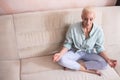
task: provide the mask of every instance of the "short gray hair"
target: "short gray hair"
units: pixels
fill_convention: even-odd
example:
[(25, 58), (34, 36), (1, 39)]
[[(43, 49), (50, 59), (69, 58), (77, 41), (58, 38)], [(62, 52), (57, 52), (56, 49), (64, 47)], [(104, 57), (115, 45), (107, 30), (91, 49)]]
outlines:
[(94, 7), (87, 7), (83, 8), (81, 16), (82, 16), (86, 13), (94, 13), (94, 17), (95, 15), (95, 11)]

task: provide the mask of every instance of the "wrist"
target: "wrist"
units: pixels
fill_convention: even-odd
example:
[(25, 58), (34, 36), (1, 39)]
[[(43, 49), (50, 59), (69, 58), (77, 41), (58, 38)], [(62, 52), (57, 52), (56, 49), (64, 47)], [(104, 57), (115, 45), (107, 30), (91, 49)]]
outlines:
[(109, 57), (106, 61), (107, 61), (108, 64), (110, 61)]
[(58, 54), (63, 55), (63, 53), (61, 52)]

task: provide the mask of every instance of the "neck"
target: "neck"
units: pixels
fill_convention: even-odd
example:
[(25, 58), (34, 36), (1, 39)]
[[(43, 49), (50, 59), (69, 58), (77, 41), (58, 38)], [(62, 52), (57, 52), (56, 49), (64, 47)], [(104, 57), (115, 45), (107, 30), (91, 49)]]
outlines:
[(83, 29), (88, 29), (86, 30), (91, 31), (93, 25), (88, 26), (84, 26), (82, 23), (83, 27)]

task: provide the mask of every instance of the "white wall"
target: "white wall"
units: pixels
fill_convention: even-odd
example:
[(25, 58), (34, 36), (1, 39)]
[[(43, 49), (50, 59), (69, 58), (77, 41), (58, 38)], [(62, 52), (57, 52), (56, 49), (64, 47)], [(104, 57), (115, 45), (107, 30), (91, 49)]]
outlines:
[(0, 0), (0, 15), (3, 14), (19, 13), (22, 12), (39, 11), (37, 10), (41, 11), (48, 10), (61, 9), (74, 8), (78, 8), (86, 6), (90, 5), (88, 6), (111, 6), (115, 5), (115, 4), (117, 0)]

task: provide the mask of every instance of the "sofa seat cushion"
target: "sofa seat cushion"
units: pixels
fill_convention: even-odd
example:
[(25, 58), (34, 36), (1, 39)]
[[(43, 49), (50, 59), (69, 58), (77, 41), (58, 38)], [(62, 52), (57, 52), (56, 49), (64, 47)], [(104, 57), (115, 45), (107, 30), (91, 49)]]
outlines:
[(42, 71), (55, 70), (62, 69), (62, 67), (58, 65), (58, 64), (53, 62), (52, 60), (52, 56), (45, 56), (41, 57), (36, 57), (32, 58), (22, 59), (22, 71), (20, 71), (24, 74), (25, 73), (33, 73)]
[(70, 70), (66, 71), (62, 70), (57, 70), (45, 71), (33, 73), (27, 74), (22, 74), (21, 76), (21, 80), (120, 80), (120, 78), (113, 69), (109, 67), (109, 69), (108, 69), (103, 72), (101, 73), (103, 73), (102, 76), (100, 76), (93, 74), (83, 72), (77, 71), (68, 71)]
[(22, 65), (21, 78), (23, 80), (80, 80), (78, 79), (85, 80), (120, 80), (120, 77), (119, 76), (114, 69), (108, 66), (109, 67), (105, 70), (101, 70), (102, 74), (102, 76), (101, 77), (94, 74), (87, 73), (78, 71), (72, 71), (70, 70), (64, 71), (63, 68), (56, 63), (52, 62), (52, 54), (51, 56), (37, 57), (36, 58), (34, 57), (35, 58), (22, 59), (22, 63), (21, 61)]
[(20, 80), (20, 61), (18, 60), (1, 60), (0, 63), (0, 80)]

